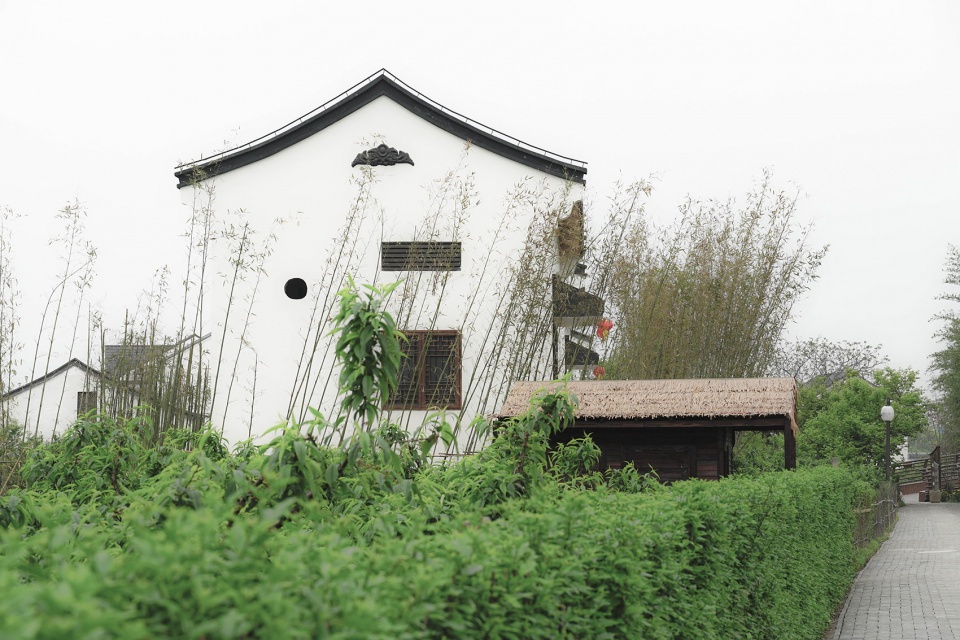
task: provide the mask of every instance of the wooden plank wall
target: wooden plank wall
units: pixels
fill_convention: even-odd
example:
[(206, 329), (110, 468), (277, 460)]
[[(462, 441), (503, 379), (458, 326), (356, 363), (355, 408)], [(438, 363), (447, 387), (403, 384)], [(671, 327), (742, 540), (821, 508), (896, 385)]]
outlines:
[(588, 431), (602, 452), (599, 464), (599, 469), (619, 468), (632, 461), (636, 469), (642, 473), (655, 470), (663, 482), (671, 482), (695, 477), (707, 479), (716, 479), (729, 473), (729, 446), (728, 441), (732, 441), (732, 431), (728, 428), (686, 428), (575, 427), (567, 429), (555, 438), (556, 443), (582, 437)]

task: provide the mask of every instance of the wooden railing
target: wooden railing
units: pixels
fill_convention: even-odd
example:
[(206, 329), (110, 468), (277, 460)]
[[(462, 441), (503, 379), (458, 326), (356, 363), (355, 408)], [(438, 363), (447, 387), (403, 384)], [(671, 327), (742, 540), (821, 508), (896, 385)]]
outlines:
[(896, 510), (898, 498), (898, 486), (893, 483), (886, 483), (879, 487), (873, 500), (865, 500), (855, 511), (857, 518), (856, 528), (854, 534), (854, 544), (858, 549), (869, 545), (872, 540), (879, 539), (892, 527), (896, 517)]
[(921, 459), (897, 464), (894, 468), (894, 478), (899, 485), (918, 482), (930, 475), (930, 462), (929, 458)]
[(942, 455), (938, 445), (927, 458), (897, 464), (894, 470), (894, 479), (900, 487), (901, 492), (906, 494), (919, 492), (923, 495), (931, 489), (939, 489), (954, 491), (960, 488), (960, 453)]
[(948, 456), (943, 456), (940, 465), (940, 488), (949, 491), (957, 491), (960, 487), (960, 453), (956, 453)]

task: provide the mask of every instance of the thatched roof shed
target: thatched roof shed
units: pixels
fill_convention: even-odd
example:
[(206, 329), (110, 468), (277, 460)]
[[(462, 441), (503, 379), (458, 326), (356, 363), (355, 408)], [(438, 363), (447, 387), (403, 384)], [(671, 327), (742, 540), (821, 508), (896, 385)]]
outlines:
[[(645, 420), (691, 418), (744, 418), (781, 417), (789, 419), (792, 429), (796, 433), (796, 408), (798, 388), (794, 378), (737, 378), (731, 379), (626, 380), (606, 381), (573, 381), (567, 383), (567, 390), (577, 398), (578, 406), (575, 416), (580, 420)], [(531, 399), (541, 392), (563, 386), (560, 382), (522, 381), (513, 384), (497, 417), (503, 418), (521, 414), (529, 408)]]
[[(633, 461), (640, 467), (652, 466), (674, 474), (673, 478), (692, 477), (720, 477), (730, 472), (730, 456), (735, 433), (739, 431), (783, 431), (785, 438), (785, 467), (795, 467), (795, 439), (798, 431), (796, 414), (798, 387), (793, 378), (737, 378), (730, 379), (633, 380), (629, 381), (575, 381), (566, 383), (567, 390), (577, 399), (576, 424), (566, 435), (557, 436), (559, 442), (589, 431), (604, 452), (605, 465), (613, 467), (624, 461)], [(562, 387), (560, 382), (514, 382), (497, 417), (505, 418), (523, 414), (537, 395)]]

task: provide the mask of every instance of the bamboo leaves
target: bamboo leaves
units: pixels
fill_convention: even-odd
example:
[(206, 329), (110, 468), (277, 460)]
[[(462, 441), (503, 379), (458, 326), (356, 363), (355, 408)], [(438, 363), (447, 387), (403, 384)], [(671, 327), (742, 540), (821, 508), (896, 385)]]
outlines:
[(644, 221), (636, 221), (628, 232), (612, 274), (610, 298), (620, 317), (607, 371), (610, 378), (646, 378), (753, 377), (766, 373), (796, 301), (814, 279), (826, 249), (809, 247), (809, 229), (795, 226), (796, 198), (773, 190), (768, 171), (757, 190), (747, 196), (743, 206), (737, 207), (733, 201), (701, 203), (690, 199), (681, 207), (679, 223), (653, 233)]

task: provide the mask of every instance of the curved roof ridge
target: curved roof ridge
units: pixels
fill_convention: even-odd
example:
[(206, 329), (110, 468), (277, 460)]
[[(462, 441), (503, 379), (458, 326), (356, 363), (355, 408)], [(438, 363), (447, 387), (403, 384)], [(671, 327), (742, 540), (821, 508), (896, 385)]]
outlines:
[(408, 85), (384, 67), (324, 103), (281, 127), (239, 146), (196, 160), (178, 164), (175, 169), (179, 189), (190, 184), (195, 170), (203, 170), (205, 177), (221, 174), (272, 155), (308, 137), (348, 115), (381, 95), (386, 95), (414, 114), (449, 132), (488, 150), (550, 174), (585, 184), (586, 162), (552, 152), (480, 123), (431, 99)]
[(275, 137), (292, 128), (303, 123), (305, 119), (313, 117), (335, 103), (346, 97), (381, 75), (393, 76), (387, 69), (383, 68), (372, 74), (341, 93), (297, 118), (278, 128), (255, 139), (226, 150), (218, 152), (206, 157), (201, 154), (200, 159), (183, 162), (175, 166), (178, 172), (182, 169), (205, 164), (235, 153), (269, 139)]

